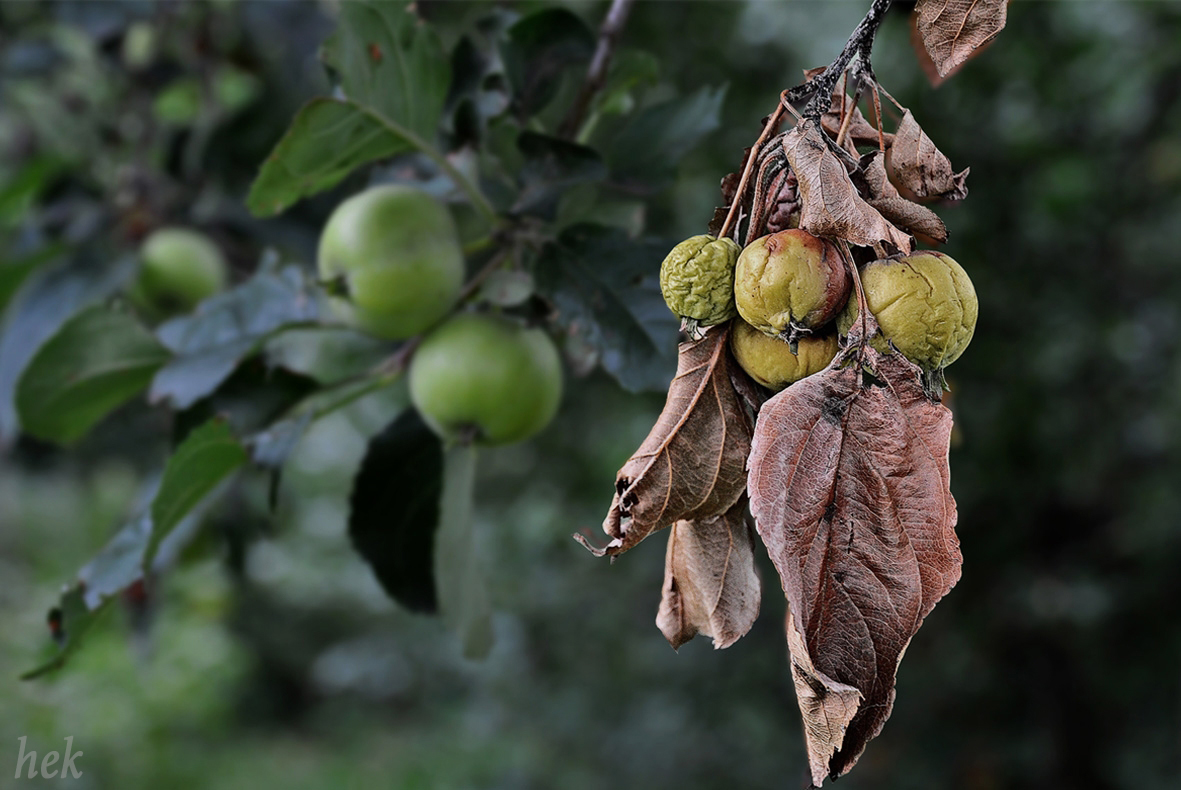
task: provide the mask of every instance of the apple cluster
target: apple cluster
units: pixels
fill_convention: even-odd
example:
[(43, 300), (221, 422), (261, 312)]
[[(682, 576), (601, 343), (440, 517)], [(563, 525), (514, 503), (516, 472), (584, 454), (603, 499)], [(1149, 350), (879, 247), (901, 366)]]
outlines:
[(450, 211), (425, 192), (405, 185), (374, 186), (340, 203), (323, 228), (318, 251), (318, 267), (340, 316), (358, 329), (387, 340), (419, 339), (409, 366), (410, 398), (428, 425), (445, 441), (496, 445), (524, 440), (541, 430), (554, 418), (562, 395), (560, 355), (546, 332), (507, 315), (459, 310), (465, 277), (464, 253)]
[[(709, 326), (731, 321), (730, 348), (737, 363), (760, 385), (776, 391), (829, 366), (859, 312), (849, 271), (834, 243), (798, 229), (788, 229), (757, 238), (740, 251), (732, 240), (698, 235), (676, 246), (661, 266), (661, 285), (667, 305), (689, 325)], [(955, 260), (941, 252), (923, 251), (876, 260), (861, 267), (859, 272), (868, 308), (878, 321), (880, 333), (871, 340), (877, 350), (888, 352), (893, 347), (927, 372), (939, 372), (962, 354), (972, 337), (977, 317), (977, 299), (969, 276)]]

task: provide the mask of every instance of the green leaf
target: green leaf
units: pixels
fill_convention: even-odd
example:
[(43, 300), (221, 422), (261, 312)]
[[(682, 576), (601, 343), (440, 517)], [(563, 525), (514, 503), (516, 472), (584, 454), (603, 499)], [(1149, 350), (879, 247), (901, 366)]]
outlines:
[(73, 317), (38, 350), (19, 380), (16, 393), (16, 407), (23, 427), (28, 433), (43, 439), (65, 443), (79, 438), (111, 411), (147, 387), (156, 371), (168, 360), (169, 354), (144, 327), (128, 314), (115, 312), (102, 307), (92, 307)]
[(532, 215), (551, 220), (555, 217), (558, 199), (573, 186), (603, 180), (607, 175), (607, 169), (597, 152), (582, 145), (525, 130), (518, 138), (517, 145), (525, 159), (518, 176), (520, 193), (510, 213)]
[[(272, 510), (276, 507), (282, 468), (307, 429), (314, 421), (369, 396), (377, 396), (385, 391), (383, 398), (395, 393), (394, 411), (404, 409), (409, 398), (402, 387), (390, 389), (400, 378), (400, 371), (345, 379), (310, 393), (298, 403), (285, 410), (283, 417), (247, 438), (253, 462), (272, 473), (269, 497)], [(287, 373), (288, 383), (285, 388), (289, 394), (294, 394), (294, 386), (300, 375)]]
[(20, 427), (14, 400), (17, 383), (25, 368), (42, 344), (57, 332), (68, 319), (83, 308), (115, 292), (134, 271), (134, 259), (121, 259), (110, 263), (99, 258), (97, 248), (87, 247), (72, 259), (60, 265), (38, 269), (25, 280), (6, 311), (0, 333), (0, 440), (12, 440)]
[(414, 149), (432, 152), (450, 80), (450, 64), (435, 34), (400, 2), (355, 2), (341, 3), (339, 31), (324, 46), (323, 57), (340, 75), (344, 99), (315, 98), (301, 109), (286, 134), (265, 161), (248, 197), (248, 207), (257, 216), (275, 215), (298, 200), (333, 186), (362, 164)]
[(311, 101), (300, 110), (287, 132), (264, 162), (246, 200), (250, 211), (260, 217), (278, 214), (300, 199), (333, 187), (352, 171), (363, 164), (416, 148), (416, 140), (407, 133), (398, 133), (360, 105), (346, 100), (319, 98)]
[(212, 392), (227, 378), (243, 359), (252, 354), (273, 334), (285, 328), (313, 324), (320, 316), (318, 291), (300, 267), (292, 265), (277, 271), (262, 270), (250, 280), (231, 290), (212, 297), (201, 304), (193, 315), (174, 318), (157, 328), (157, 336), (163, 345), (175, 354), (175, 358), (157, 372), (152, 382), (150, 397), (153, 402), (169, 398), (177, 408), (185, 409)]
[(429, 144), (434, 143), (450, 81), (450, 63), (432, 27), (422, 21), (402, 2), (347, 2), (340, 5), (339, 30), (325, 50), (325, 58), (340, 74), (341, 86), (346, 97), (404, 128)]
[(178, 445), (194, 429), (216, 416), (223, 417), (238, 436), (245, 436), (255, 432), (279, 418), (318, 389), (318, 383), (310, 377), (271, 364), (260, 354), (245, 359), (215, 391), (176, 415), (173, 426), (173, 442)]
[(44, 190), (65, 168), (65, 163), (56, 157), (43, 154), (28, 159), (0, 188), (0, 224), (15, 224), (24, 218), (29, 208)]
[(557, 322), (568, 331), (569, 342), (595, 350), (603, 367), (630, 391), (659, 390), (666, 388), (675, 370), (678, 323), (663, 301), (658, 280), (659, 267), (670, 245), (650, 240), (633, 239), (618, 229), (581, 223), (569, 228), (543, 250), (534, 273), (538, 291), (555, 305)]
[(31, 273), (41, 266), (60, 258), (66, 249), (61, 244), (50, 244), (25, 254), (20, 254), (0, 261), (0, 312), (4, 309)]
[(203, 89), (200, 81), (192, 76), (176, 80), (156, 94), (153, 104), (153, 114), (157, 120), (163, 123), (184, 126), (193, 124), (201, 114), (203, 102)]
[[(486, 133), (489, 121), (505, 112), (510, 104), (509, 88), (498, 53), (493, 45), (482, 37), (478, 41), (465, 35), (457, 43), (451, 55), (451, 68), (452, 80), (445, 105), (447, 130), (450, 134), (449, 143), (453, 149), (468, 145), (478, 148)], [(483, 21), (490, 24), (491, 29), (482, 29), (486, 37), (499, 37), (499, 25), (508, 23), (503, 16), (495, 16)]]
[(39, 678), (62, 667), (71, 654), (77, 650), (87, 632), (90, 631), (105, 611), (110, 599), (104, 599), (98, 607), (91, 609), (86, 605), (82, 585), (76, 585), (63, 593), (58, 606), (49, 612), (48, 623), (58, 647), (49, 651), (49, 655), (36, 667), (20, 675), (20, 680), (31, 680)]
[(465, 658), (484, 658), (491, 649), (493, 639), (489, 596), (478, 563), (474, 532), (474, 493), (476, 450), (471, 446), (452, 446), (444, 451), (442, 489), (439, 510), (439, 519), (434, 548), (434, 570), (439, 611), (443, 621), (459, 634)]
[(567, 70), (587, 63), (594, 52), (595, 36), (579, 17), (566, 9), (555, 8), (543, 10), (525, 17), (508, 29), (507, 41), (502, 45), (502, 55), (507, 75), (513, 90), (513, 110), (519, 119), (526, 120), (544, 108), (554, 97)]
[[(81, 646), (83, 638), (117, 595), (134, 589), (144, 578), (145, 558), (153, 532), (151, 516), (145, 512), (125, 524), (77, 574), (77, 581), (63, 592), (58, 605), (49, 614), (50, 629), (57, 645), (38, 666), (22, 675), (22, 679), (32, 679), (63, 666), (71, 654)], [(206, 497), (186, 515), (161, 544), (153, 565), (155, 572), (173, 560), (194, 535), (199, 519), (212, 497)], [(154, 494), (160, 490), (157, 482), (149, 491)]]
[(224, 480), (247, 461), (247, 452), (223, 420), (215, 419), (192, 431), (167, 462), (159, 488), (150, 508), (152, 529), (143, 557), (143, 567), (149, 567), (161, 543), (182, 520), (195, 507)]
[(726, 85), (713, 88), (706, 86), (689, 95), (658, 104), (636, 113), (614, 137), (606, 148), (606, 158), (611, 170), (612, 181), (635, 192), (649, 193), (664, 188), (670, 184), (680, 161), (701, 142), (705, 136), (720, 127), (720, 115), (726, 92)]
[(655, 85), (659, 75), (659, 59), (651, 53), (634, 49), (621, 49), (612, 59), (605, 85), (598, 95), (595, 104), (597, 111), (603, 114), (625, 114), (631, 111), (635, 101), (632, 92), (641, 85)]
[(436, 531), (439, 525), (440, 499), (443, 489), (444, 451), (440, 440), (427, 426), (415, 409), (405, 411), (369, 443), (365, 457), (354, 480), (350, 503), (349, 532), (354, 548), (366, 561), (389, 596), (411, 611), (434, 613), (438, 608), (434, 562)]

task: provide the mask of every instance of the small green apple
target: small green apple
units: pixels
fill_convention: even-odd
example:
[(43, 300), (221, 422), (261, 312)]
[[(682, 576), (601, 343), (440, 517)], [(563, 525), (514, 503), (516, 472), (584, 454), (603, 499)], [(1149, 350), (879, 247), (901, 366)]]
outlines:
[(455, 224), (447, 208), (423, 191), (408, 186), (388, 185), (373, 187), (342, 202), (331, 215), (322, 232), (318, 253), (319, 273), (324, 280), (340, 284), (345, 299), (334, 299), (335, 306), (359, 329), (386, 339), (403, 339), (418, 334), (446, 316), (457, 302), (464, 278), (464, 259)]
[(472, 441), (489, 446), (524, 440), (543, 429), (553, 418), (559, 406), (562, 389), (561, 363), (557, 350), (547, 334), (539, 328), (528, 329), (510, 319), (492, 315), (460, 313), (430, 333), (416, 351), (410, 366), (409, 386), (412, 402), (435, 432), (448, 441)]
[(139, 275), (129, 289), (128, 296), (141, 311), (156, 319), (191, 311), (199, 302), (224, 289), (227, 279), (227, 264), (220, 250), (208, 236), (194, 230), (177, 227), (165, 227), (152, 232), (141, 245)]

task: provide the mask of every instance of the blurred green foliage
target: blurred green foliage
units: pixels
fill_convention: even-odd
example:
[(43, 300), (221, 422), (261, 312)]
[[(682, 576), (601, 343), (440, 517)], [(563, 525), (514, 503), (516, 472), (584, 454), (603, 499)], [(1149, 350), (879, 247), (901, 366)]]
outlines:
[[(497, 644), (487, 662), (469, 663), (437, 621), (398, 610), (348, 545), (348, 490), (367, 443), (405, 403), (400, 387), (360, 401), (310, 427), (285, 468), (276, 517), (267, 517), (268, 479), (244, 477), (207, 517), (203, 531), (145, 599), (127, 595), (108, 608), (68, 670), (33, 684), (14, 680), (42, 656), (46, 613), (61, 589), (150, 494), (148, 475), (167, 456), (168, 414), (124, 407), (68, 452), (24, 437), (0, 461), (0, 783), (10, 782), (20, 735), (37, 751), (57, 749), (72, 735), (89, 787), (264, 787), (532, 788), (805, 786), (804, 753), (781, 628), (783, 607), (766, 561), (764, 614), (748, 637), (722, 652), (697, 639), (674, 655), (654, 627), (664, 542), (656, 538), (613, 565), (594, 561), (568, 537), (576, 529), (598, 530), (617, 468), (646, 435), (662, 397), (628, 394), (599, 372), (571, 387), (558, 422), (532, 443), (488, 452), (478, 482), (477, 536), (496, 611)], [(952, 233), (946, 249), (969, 269), (982, 311), (973, 345), (950, 374), (958, 432), (951, 462), (965, 562), (963, 579), (931, 616), (906, 653), (893, 717), (842, 788), (1176, 788), (1181, 771), (1181, 407), (1181, 6), (1162, 2), (1013, 3), (1008, 27), (991, 47), (938, 89), (931, 89), (910, 52), (905, 14), (891, 14), (874, 49), (877, 75), (958, 167), (972, 166), (967, 202), (941, 212)], [(330, 6), (307, 2), (233, 3), (0, 3), (0, 306), (48, 249), (23, 223), (32, 210), (52, 238), (81, 239), (117, 216), (120, 233), (180, 220), (209, 230), (244, 281), (267, 244), (309, 261), (320, 225), (338, 199), (365, 184), (359, 175), (271, 220), (254, 220), (243, 206), (249, 183), (303, 100), (329, 90), (315, 52), (334, 26)], [(652, 101), (726, 85), (721, 127), (680, 158), (669, 188), (603, 209), (612, 224), (675, 239), (701, 232), (718, 202), (718, 179), (736, 168), (781, 90), (798, 82), (801, 69), (829, 62), (863, 12), (863, 3), (638, 3), (621, 41)], [(372, 356), (352, 341), (285, 346), (327, 381)], [(486, 4), (420, 2), (449, 49)], [(566, 5), (594, 27), (607, 6), (588, 2)], [(652, 70), (631, 48), (653, 53), (659, 77)], [(604, 112), (603, 130), (623, 122)]]

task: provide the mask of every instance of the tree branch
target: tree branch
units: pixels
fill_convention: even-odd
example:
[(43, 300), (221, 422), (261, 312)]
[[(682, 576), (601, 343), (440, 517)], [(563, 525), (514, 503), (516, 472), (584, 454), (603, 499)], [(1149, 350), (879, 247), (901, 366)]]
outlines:
[(612, 4), (600, 28), (598, 42), (582, 87), (569, 113), (559, 129), (559, 137), (566, 139), (573, 139), (581, 126), (594, 96), (605, 84), (608, 68), (616, 45), (635, 0), (612, 0)]
[(870, 56), (876, 34), (893, 0), (873, 0), (870, 9), (855, 29), (838, 57), (819, 76), (784, 93), (783, 101), (793, 105), (808, 100), (803, 114), (819, 122), (820, 117), (828, 107), (831, 95), (839, 79), (856, 55), (860, 61), (858, 80), (861, 72), (873, 78)]
[[(763, 131), (751, 151), (719, 236), (724, 237), (733, 230), (751, 176), (763, 145), (779, 122), (785, 109), (800, 118), (794, 105), (806, 101), (803, 117), (813, 120), (819, 128), (822, 114), (828, 109), (833, 91), (854, 57), (859, 58), (854, 73), (855, 92), (860, 95), (862, 78), (874, 79), (870, 56), (876, 34), (893, 0), (872, 0), (871, 7), (851, 35), (839, 56), (820, 74), (808, 82), (781, 93), (779, 105), (764, 127)], [(849, 160), (848, 152), (834, 145), (828, 136), (824, 135), (825, 140), (838, 156)]]

